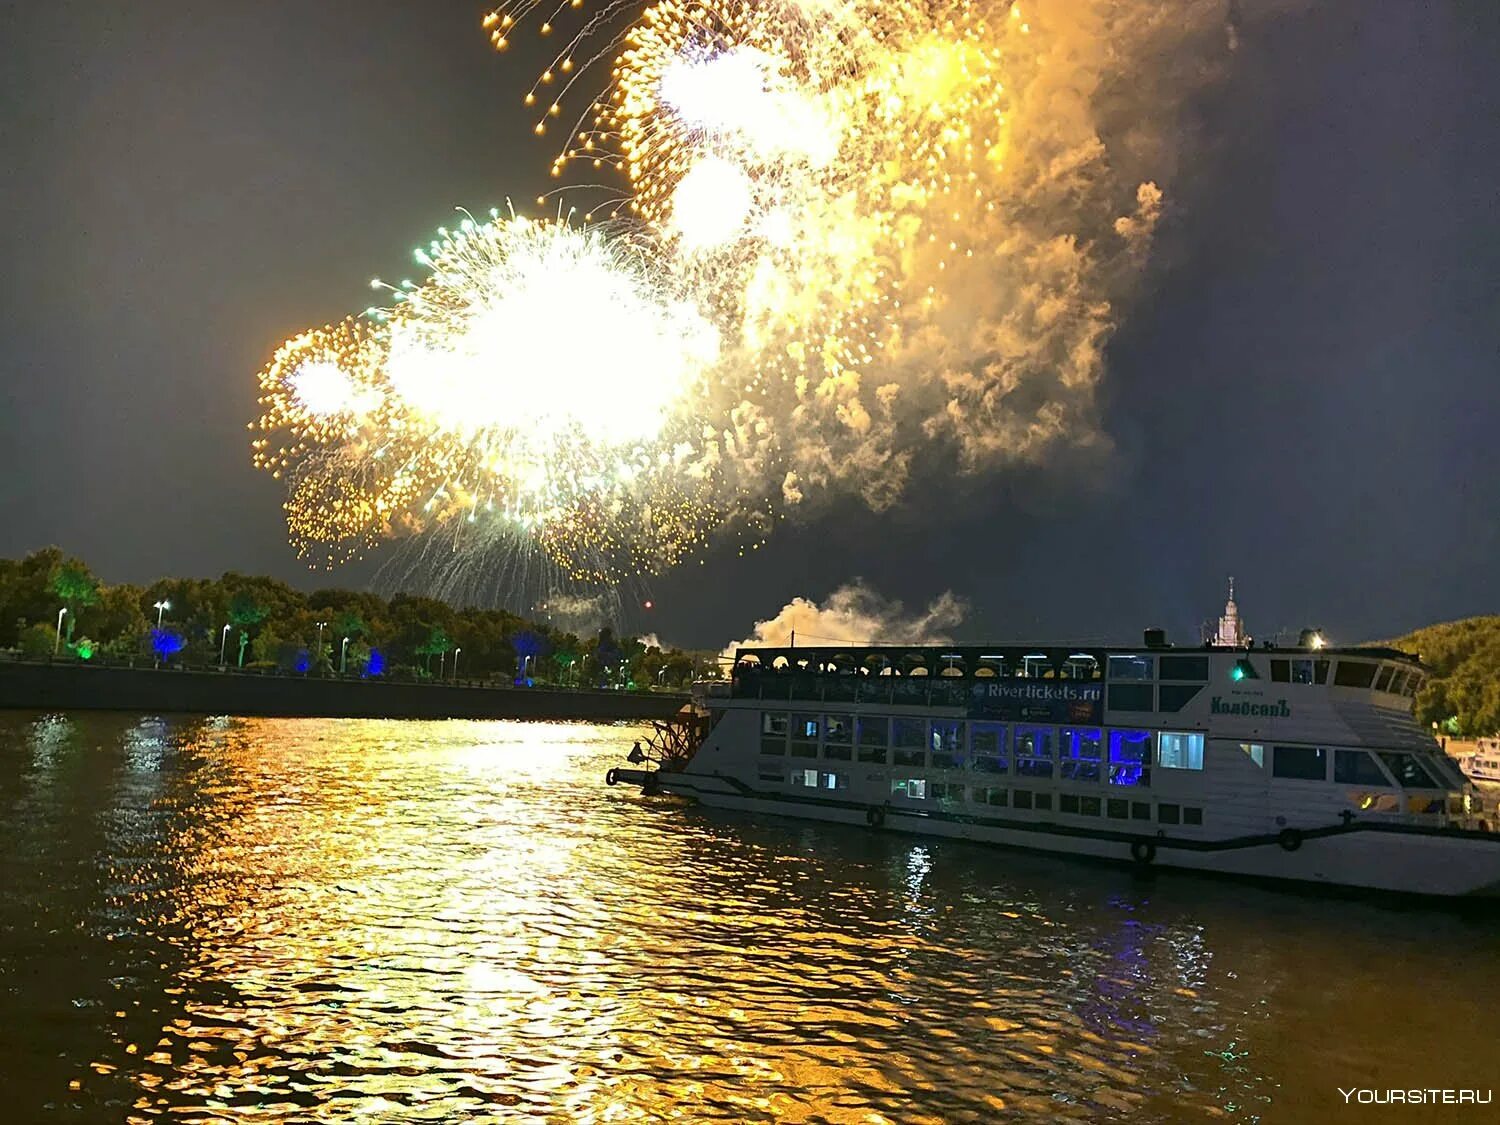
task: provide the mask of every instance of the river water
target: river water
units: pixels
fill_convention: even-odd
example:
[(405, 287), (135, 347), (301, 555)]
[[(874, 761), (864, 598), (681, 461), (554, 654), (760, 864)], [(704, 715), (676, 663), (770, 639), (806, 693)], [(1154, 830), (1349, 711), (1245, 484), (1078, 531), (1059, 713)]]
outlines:
[(720, 813), (602, 785), (602, 774), (639, 733), (628, 727), (522, 723), (200, 719), (0, 714), (0, 1119), (22, 1121), (804, 1121), (809, 1122), (1499, 1120), (1494, 1107), (1346, 1107), (1340, 1089), (1500, 1087), (1493, 1033), (1500, 982), (1500, 923), (1494, 916), (1322, 898), (1165, 874), (1146, 882), (1126, 871), (954, 842), (926, 843), (868, 830)]

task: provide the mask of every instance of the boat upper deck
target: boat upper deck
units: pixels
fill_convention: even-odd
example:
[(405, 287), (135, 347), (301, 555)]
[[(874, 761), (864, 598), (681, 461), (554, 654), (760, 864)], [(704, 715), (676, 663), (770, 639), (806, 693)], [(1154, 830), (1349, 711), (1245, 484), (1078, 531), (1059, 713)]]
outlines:
[(736, 699), (794, 700), (969, 708), (978, 700), (1000, 696), (1095, 703), (1128, 710), (1157, 710), (1145, 699), (1161, 700), (1161, 710), (1179, 710), (1168, 701), (1186, 700), (1210, 682), (1318, 685), (1379, 693), (1392, 702), (1414, 696), (1428, 673), (1415, 656), (1387, 647), (1175, 647), (1162, 644), (1137, 646), (1049, 645), (776, 647), (737, 648), (729, 695)]

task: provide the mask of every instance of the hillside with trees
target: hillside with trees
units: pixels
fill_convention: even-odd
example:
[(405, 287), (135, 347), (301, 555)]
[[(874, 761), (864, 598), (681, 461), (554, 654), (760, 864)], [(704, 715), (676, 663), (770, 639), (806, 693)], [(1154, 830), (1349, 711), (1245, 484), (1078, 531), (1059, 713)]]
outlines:
[(401, 593), (388, 599), (372, 593), (330, 588), (307, 594), (273, 578), (227, 573), (216, 579), (164, 578), (146, 586), (102, 584), (84, 562), (48, 547), (19, 560), (0, 559), (0, 649), (10, 649), (22, 658), (240, 668), (308, 675), (353, 675), (427, 679), (457, 675), (468, 680), (520, 680), (580, 687), (682, 687), (696, 676), (716, 674), (712, 654), (665, 650), (632, 637), (617, 637), (607, 625), (585, 636), (498, 610), (454, 607), (434, 599)]
[(1500, 616), (1486, 616), (1427, 626), (1390, 643), (1402, 650), (1417, 654), (1435, 673), (1418, 694), (1415, 714), (1421, 723), (1438, 723), (1445, 733), (1462, 738), (1485, 737), (1500, 734)]

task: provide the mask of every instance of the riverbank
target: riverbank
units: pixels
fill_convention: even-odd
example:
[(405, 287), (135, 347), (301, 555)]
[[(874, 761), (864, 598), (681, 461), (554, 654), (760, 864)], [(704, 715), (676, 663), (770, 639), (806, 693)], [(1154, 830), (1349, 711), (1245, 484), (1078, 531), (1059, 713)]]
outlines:
[(433, 719), (456, 718), (614, 721), (669, 717), (688, 701), (686, 695), (388, 682), (371, 679), (344, 679), (52, 664), (0, 663), (0, 710), (91, 710), (275, 717)]

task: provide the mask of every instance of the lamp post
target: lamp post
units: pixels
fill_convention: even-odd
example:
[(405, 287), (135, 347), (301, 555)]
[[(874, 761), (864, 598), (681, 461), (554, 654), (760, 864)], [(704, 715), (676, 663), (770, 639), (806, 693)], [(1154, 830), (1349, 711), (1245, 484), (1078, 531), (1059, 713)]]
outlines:
[(349, 636), (343, 638), (341, 647), (340, 672), (341, 676), (345, 673), (346, 667), (347, 647), (351, 639)]
[(444, 673), (446, 662), (446, 649), (440, 651), (440, 664), (439, 679), (441, 682), (444, 678)]
[(221, 631), (221, 640), (220, 663), (221, 669), (226, 663), (226, 654), (227, 638), (232, 628), (232, 624), (226, 624)]
[(68, 611), (67, 607), (64, 607), (59, 610), (54, 647), (54, 657), (58, 654), (60, 647), (60, 643), (61, 631), (63, 620)]
[(158, 622), (157, 627), (159, 630), (162, 626), (164, 610), (171, 609), (171, 604), (169, 600), (161, 600), (153, 603), (153, 608), (158, 609)]
[(454, 666), (452, 670), (452, 676), (456, 682), (459, 656), (462, 651), (462, 647), (455, 647), (455, 655)]
[(316, 650), (318, 663), (321, 669), (322, 648), (321, 639), (324, 629), (328, 623), (325, 621), (320, 621), (316, 623), (317, 625), (317, 637)]

